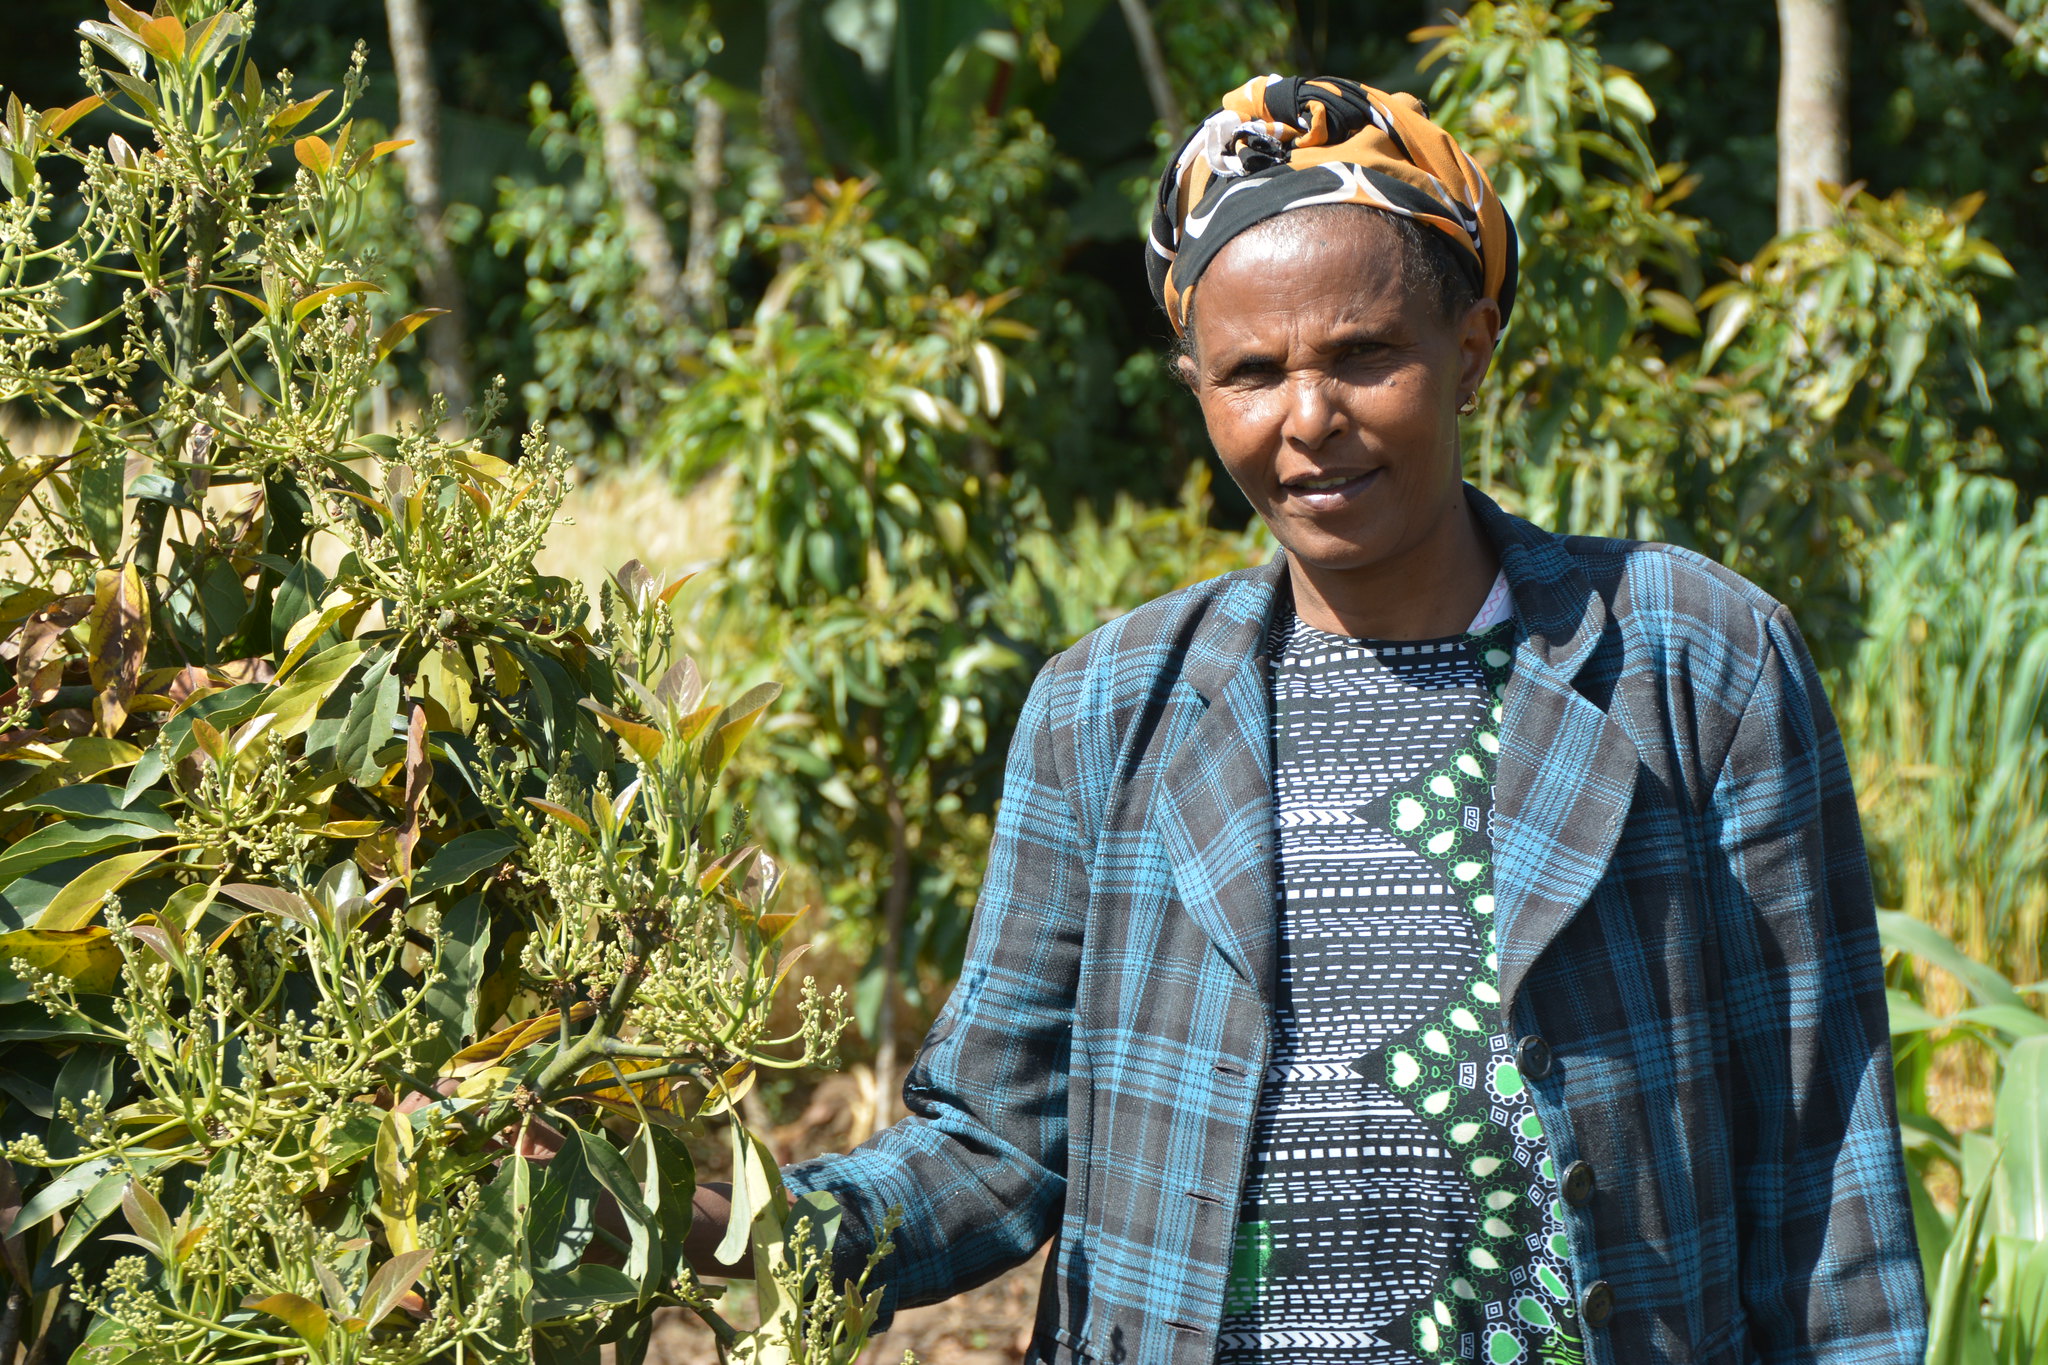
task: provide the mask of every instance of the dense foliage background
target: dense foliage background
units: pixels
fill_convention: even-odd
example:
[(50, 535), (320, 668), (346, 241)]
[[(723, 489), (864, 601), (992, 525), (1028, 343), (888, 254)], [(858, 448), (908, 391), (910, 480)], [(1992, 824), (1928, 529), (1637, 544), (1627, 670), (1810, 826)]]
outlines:
[[(737, 768), (758, 835), (787, 862), (796, 893), (824, 903), (817, 958), (849, 982), (870, 1125), (888, 1118), (892, 1078), (956, 973), (1012, 717), (1037, 666), (1109, 615), (1268, 552), (1161, 360), (1169, 336), (1142, 283), (1140, 222), (1163, 151), (1228, 88), (1261, 71), (1343, 74), (1419, 94), (1488, 166), (1517, 220), (1526, 253), (1517, 315), (1466, 435), (1470, 477), (1509, 506), (1558, 529), (1670, 539), (1736, 567), (1794, 606), (1827, 675), (1856, 765), (1894, 965), (1900, 1056), (1932, 1279), (1949, 1297), (1947, 1359), (2020, 1359), (2048, 1339), (2048, 1182), (1990, 1151), (2048, 1150), (2039, 982), (2048, 963), (2048, 514), (2035, 506), (2048, 487), (2048, 13), (2027, 0), (1735, 0), (1711, 7), (1606, 5), (1597, 0), (1200, 0), (509, 0), (485, 22), (446, 0), (295, 0), (254, 31), (253, 61), (309, 90), (342, 85), (364, 40), (364, 125), (417, 145), (364, 168), (352, 238), (382, 321), (440, 308), (350, 420), (386, 430), (440, 393), (456, 417), (504, 375), (512, 413), (495, 453), (516, 461), (518, 431), (542, 426), (588, 488), (645, 489), (649, 470), (687, 502), (645, 500), (641, 520), (708, 511), (704, 537), (661, 568), (717, 566), (683, 629), (719, 677), (786, 688)], [(1780, 78), (1832, 63), (1840, 79), (1839, 184), (1822, 189), (1818, 215), (1789, 215), (1779, 164), (1813, 129), (1779, 124)], [(72, 104), (82, 0), (15, 0), (0, 81), (35, 110)], [(1839, 44), (1816, 58), (1779, 40), (1797, 9), (1832, 12)], [(801, 1076), (747, 1097), (763, 1123), (800, 1108)], [(103, 146), (120, 125), (100, 110), (70, 129), (79, 146)], [(64, 304), (80, 320), (118, 302), (83, 288)], [(609, 528), (637, 536), (632, 505)]]

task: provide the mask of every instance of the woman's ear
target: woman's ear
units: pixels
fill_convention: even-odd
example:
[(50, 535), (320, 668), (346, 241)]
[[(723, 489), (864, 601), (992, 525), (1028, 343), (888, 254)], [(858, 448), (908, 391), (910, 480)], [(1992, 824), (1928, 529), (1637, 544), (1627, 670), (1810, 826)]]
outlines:
[(1491, 298), (1481, 297), (1466, 310), (1458, 325), (1458, 342), (1461, 358), (1460, 391), (1467, 394), (1475, 393), (1488, 372), (1501, 329), (1501, 314), (1497, 303)]
[(1187, 349), (1181, 349), (1170, 357), (1170, 367), (1182, 384), (1192, 391), (1197, 389), (1198, 368), (1193, 353)]

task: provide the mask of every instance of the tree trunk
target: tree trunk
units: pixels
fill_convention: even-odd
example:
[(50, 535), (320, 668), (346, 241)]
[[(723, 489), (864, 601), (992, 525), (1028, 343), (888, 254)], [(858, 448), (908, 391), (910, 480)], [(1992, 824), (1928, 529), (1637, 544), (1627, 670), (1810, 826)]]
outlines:
[(706, 88), (700, 88), (693, 101), (692, 179), (688, 246), (684, 275), (684, 288), (694, 315), (706, 329), (723, 326), (716, 270), (718, 214), (717, 191), (723, 181), (724, 109)]
[(1185, 122), (1172, 89), (1157, 34), (1144, 0), (1120, 0), (1120, 5), (1130, 32), (1144, 79), (1158, 119), (1164, 124), (1171, 140), (1178, 142), (1185, 132)]
[(446, 236), (440, 166), (439, 94), (432, 70), (428, 31), (422, 0), (386, 0), (387, 21), (398, 85), (399, 117), (397, 136), (414, 142), (399, 153), (421, 248), (418, 276), (422, 301), (447, 313), (428, 325), (424, 339), (430, 381), (456, 415), (471, 404), (471, 390), (466, 355), (466, 307), (459, 274)]
[(798, 128), (800, 105), (798, 94), (802, 83), (801, 0), (769, 0), (767, 15), (767, 47), (761, 82), (761, 107), (769, 138), (777, 157), (782, 197), (785, 203), (800, 199), (809, 189), (807, 162)]
[(1839, 187), (1848, 182), (1848, 36), (1845, 0), (1777, 0), (1782, 45), (1777, 128), (1778, 150), (1777, 224), (1780, 235), (1819, 228), (1833, 222), (1835, 202), (1818, 187), (1823, 182)]
[(599, 117), (606, 175), (620, 204), (628, 247), (640, 271), (639, 292), (669, 316), (681, 316), (687, 309), (679, 265), (651, 185), (641, 167), (639, 137), (631, 117), (644, 73), (639, 0), (613, 0), (610, 7), (614, 30), (607, 43), (590, 0), (560, 0), (563, 26), (574, 60)]

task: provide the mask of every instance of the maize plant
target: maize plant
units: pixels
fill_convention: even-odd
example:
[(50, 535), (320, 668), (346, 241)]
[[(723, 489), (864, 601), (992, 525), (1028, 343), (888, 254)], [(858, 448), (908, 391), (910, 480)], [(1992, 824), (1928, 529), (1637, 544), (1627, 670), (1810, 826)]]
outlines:
[[(0, 445), (0, 806), (0, 1360), (128, 1362), (421, 1362), (639, 1359), (657, 1305), (700, 1312), (732, 1360), (850, 1362), (880, 1304), (876, 1288), (828, 1282), (831, 1207), (790, 1201), (735, 1108), (762, 1069), (818, 1065), (835, 1050), (841, 1007), (805, 983), (777, 1010), (793, 960), (775, 863), (746, 840), (747, 814), (719, 797), (720, 774), (776, 694), (772, 683), (725, 699), (673, 645), (674, 583), (629, 563), (593, 602), (533, 566), (564, 492), (567, 460), (535, 433), (510, 461), (485, 452), (492, 400), (456, 439), (436, 406), (398, 433), (366, 433), (360, 419), (382, 363), (430, 314), (381, 318), (375, 269), (350, 252), (374, 163), (394, 149), (353, 122), (363, 59), (340, 91), (302, 95), (249, 62), (254, 4), (164, 0), (150, 14), (110, 0), (108, 19), (81, 24), (84, 99), (46, 112), (9, 97), (0, 129), (0, 403), (13, 416)], [(736, 1218), (717, 1258), (758, 1282), (758, 1320), (734, 1324), (682, 1258), (694, 1179), (689, 1138), (723, 1127), (733, 1149)]]

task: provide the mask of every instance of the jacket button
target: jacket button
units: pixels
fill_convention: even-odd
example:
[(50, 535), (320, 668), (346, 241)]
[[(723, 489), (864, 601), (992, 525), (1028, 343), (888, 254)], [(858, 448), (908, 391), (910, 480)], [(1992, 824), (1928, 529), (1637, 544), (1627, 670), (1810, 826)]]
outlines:
[(1596, 1328), (1604, 1326), (1611, 1317), (1614, 1309), (1614, 1295), (1607, 1281), (1597, 1279), (1585, 1290), (1580, 1302), (1581, 1315), (1588, 1326)]
[(1582, 1206), (1590, 1200), (1595, 1191), (1595, 1172), (1591, 1165), (1583, 1161), (1576, 1161), (1569, 1164), (1562, 1173), (1561, 1193), (1567, 1203), (1574, 1206)]
[(1549, 1074), (1552, 1062), (1551, 1051), (1544, 1039), (1534, 1034), (1525, 1036), (1518, 1041), (1516, 1048), (1516, 1066), (1520, 1074), (1527, 1080), (1541, 1080)]

